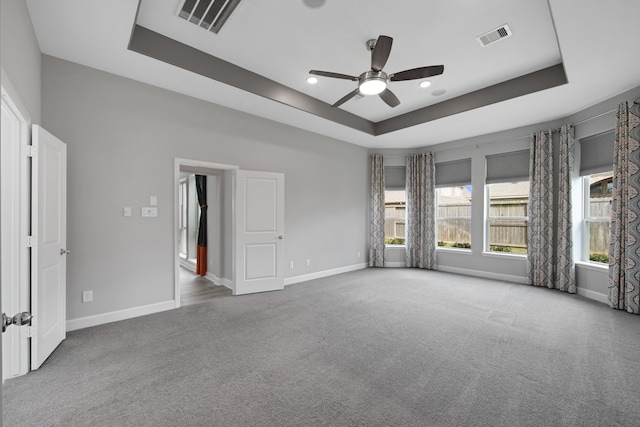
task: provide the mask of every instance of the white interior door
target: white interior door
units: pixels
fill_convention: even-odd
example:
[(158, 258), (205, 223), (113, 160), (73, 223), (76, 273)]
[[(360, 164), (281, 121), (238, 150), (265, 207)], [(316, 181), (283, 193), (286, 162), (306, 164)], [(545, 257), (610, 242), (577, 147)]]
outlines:
[(32, 162), (32, 236), (35, 241), (32, 250), (31, 306), (33, 315), (32, 326), (31, 357), (31, 370), (38, 369), (46, 359), (66, 337), (66, 259), (67, 255), (66, 236), (66, 144), (35, 124), (32, 131), (32, 141), (35, 151)]
[[(1, 133), (0, 170), (2, 174), (0, 181), (0, 193), (1, 197), (0, 210), (0, 255), (0, 277), (2, 301), (2, 312), (11, 317), (18, 313), (30, 310), (28, 290), (28, 250), (22, 239), (28, 232), (27, 183), (23, 182), (26, 178), (26, 158), (21, 152), (21, 147), (27, 144), (28, 130), (27, 122), (2, 86), (1, 113)], [(2, 380), (26, 374), (29, 368), (29, 341), (26, 327), (9, 326), (2, 335)]]
[(237, 295), (284, 289), (284, 173), (275, 173), (238, 170), (236, 176), (235, 207), (236, 205), (234, 295)]

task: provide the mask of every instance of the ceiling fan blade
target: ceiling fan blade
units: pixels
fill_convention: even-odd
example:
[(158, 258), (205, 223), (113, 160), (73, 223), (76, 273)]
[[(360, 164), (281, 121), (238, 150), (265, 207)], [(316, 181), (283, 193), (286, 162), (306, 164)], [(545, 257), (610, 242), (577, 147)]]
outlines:
[(337, 107), (341, 105), (355, 96), (359, 94), (359, 89), (355, 89), (355, 90), (351, 92), (342, 98), (332, 105), (332, 107)]
[(310, 74), (326, 77), (350, 80), (355, 81), (359, 80), (358, 79), (358, 77), (348, 75), (344, 74), (330, 72), (314, 70), (310, 70), (309, 73)]
[(444, 71), (444, 65), (438, 65), (436, 66), (431, 66), (423, 67), (407, 70), (392, 74), (389, 79), (392, 81), (398, 81), (411, 80), (425, 78), (434, 76), (442, 74)]
[(372, 56), (371, 67), (372, 70), (378, 72), (382, 70), (388, 59), (390, 54), (393, 41), (391, 37), (380, 35), (377, 40), (374, 48), (372, 52)]
[(379, 94), (379, 97), (388, 105), (393, 108), (399, 105), (400, 101), (395, 94), (388, 89), (385, 89), (384, 91)]

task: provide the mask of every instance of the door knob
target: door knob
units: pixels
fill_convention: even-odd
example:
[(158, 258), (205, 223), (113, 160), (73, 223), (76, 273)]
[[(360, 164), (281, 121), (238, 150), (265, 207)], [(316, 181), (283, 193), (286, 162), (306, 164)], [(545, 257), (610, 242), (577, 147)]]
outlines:
[(60, 255), (68, 255), (72, 252), (70, 250), (60, 249)]
[(277, 238), (281, 240), (285, 238), (281, 235)]
[(2, 313), (2, 332), (4, 333), (8, 327), (13, 324), (17, 326), (30, 325), (33, 317), (32, 313), (26, 312), (22, 312), (17, 314), (13, 317), (9, 317), (4, 313)]

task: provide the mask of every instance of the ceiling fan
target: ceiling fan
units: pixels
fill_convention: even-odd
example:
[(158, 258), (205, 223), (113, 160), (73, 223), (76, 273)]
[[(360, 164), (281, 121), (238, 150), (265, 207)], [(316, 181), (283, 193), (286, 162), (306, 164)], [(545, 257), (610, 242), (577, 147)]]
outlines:
[(387, 88), (389, 81), (402, 81), (420, 79), (434, 76), (442, 74), (444, 70), (443, 65), (421, 67), (407, 70), (396, 73), (388, 74), (382, 71), (389, 57), (393, 41), (393, 38), (381, 34), (377, 39), (368, 40), (366, 44), (368, 50), (371, 51), (371, 70), (363, 73), (357, 77), (349, 75), (324, 71), (314, 70), (310, 70), (309, 74), (320, 76), (350, 80), (358, 82), (358, 88), (348, 94), (332, 105), (336, 108), (357, 95), (379, 95), (382, 100), (391, 107), (395, 107), (401, 103), (396, 95)]

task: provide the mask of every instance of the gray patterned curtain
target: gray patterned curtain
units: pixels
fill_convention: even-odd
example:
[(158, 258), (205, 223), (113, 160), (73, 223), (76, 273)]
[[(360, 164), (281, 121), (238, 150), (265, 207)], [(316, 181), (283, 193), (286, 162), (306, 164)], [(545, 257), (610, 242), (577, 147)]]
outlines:
[(555, 289), (571, 293), (576, 293), (575, 272), (575, 266), (573, 256), (573, 240), (572, 236), (573, 232), (572, 221), (572, 185), (574, 166), (574, 148), (575, 142), (572, 134), (573, 130), (571, 125), (565, 125), (561, 128), (560, 135), (558, 182), (558, 207), (554, 210), (558, 213), (557, 224), (556, 271)]
[(406, 162), (406, 197), (407, 201), (406, 210), (407, 219), (406, 228), (406, 258), (405, 263), (406, 267), (414, 267), (428, 269), (436, 269), (435, 209), (435, 169), (433, 153), (428, 153), (407, 155)]
[(615, 139), (610, 239), (609, 262), (609, 299), (612, 307), (640, 315), (640, 173), (640, 103), (636, 102), (624, 102), (618, 106)]
[(553, 288), (553, 183), (552, 133), (548, 132), (538, 132), (532, 135), (530, 154), (530, 165), (529, 170), (530, 184), (527, 234), (528, 242), (527, 272), (529, 284)]
[(384, 229), (385, 211), (385, 189), (383, 154), (374, 154), (370, 156), (371, 164), (371, 179), (370, 202), (370, 239), (369, 262), (369, 267), (384, 267), (385, 235)]

